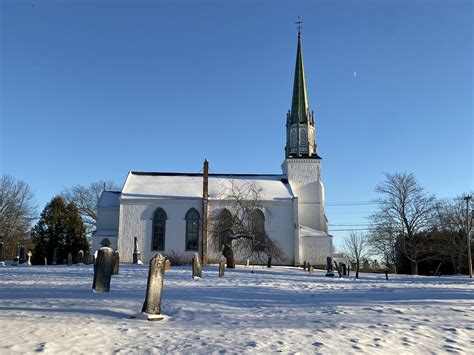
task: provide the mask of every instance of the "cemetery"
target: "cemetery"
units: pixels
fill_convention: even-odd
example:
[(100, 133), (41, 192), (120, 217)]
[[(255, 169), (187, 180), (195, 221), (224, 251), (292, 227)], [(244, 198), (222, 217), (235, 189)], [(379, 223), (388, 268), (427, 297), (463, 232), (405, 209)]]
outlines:
[(61, 352), (164, 352), (319, 352), (328, 353), (375, 352), (389, 353), (402, 352), (468, 352), (474, 345), (473, 297), (474, 283), (466, 276), (429, 277), (425, 276), (391, 275), (388, 282), (383, 274), (361, 273), (358, 279), (307, 265), (299, 267), (240, 265), (224, 271), (224, 263), (203, 266), (196, 255), (191, 266), (173, 266), (159, 254), (147, 264), (118, 264), (119, 256), (110, 248), (101, 248), (92, 264), (14, 266), (10, 260), (0, 270), (0, 353)]

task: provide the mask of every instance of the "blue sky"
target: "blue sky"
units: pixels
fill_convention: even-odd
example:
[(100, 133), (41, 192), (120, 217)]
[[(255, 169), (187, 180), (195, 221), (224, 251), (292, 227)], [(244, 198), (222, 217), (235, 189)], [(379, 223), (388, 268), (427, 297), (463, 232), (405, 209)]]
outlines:
[[(296, 49), (295, 19), (300, 15), (303, 21), (303, 51), (310, 107), (316, 115), (318, 152), (323, 158), (322, 172), (326, 190), (327, 213), (332, 229), (363, 228), (374, 205), (354, 205), (374, 198), (374, 186), (383, 179), (383, 172), (412, 172), (427, 190), (441, 197), (453, 197), (473, 189), (473, 34), (473, 6), (471, 1), (84, 1), (24, 1), (2, 0), (1, 5), (1, 171), (28, 182), (35, 191), (41, 207), (66, 187), (98, 180), (112, 180), (122, 185), (128, 170), (199, 172), (206, 157), (213, 172), (258, 173), (279, 173), (284, 156), (286, 111), (290, 108)], [(337, 246), (347, 232), (334, 231)], [(362, 226), (337, 227), (342, 224), (358, 224)]]

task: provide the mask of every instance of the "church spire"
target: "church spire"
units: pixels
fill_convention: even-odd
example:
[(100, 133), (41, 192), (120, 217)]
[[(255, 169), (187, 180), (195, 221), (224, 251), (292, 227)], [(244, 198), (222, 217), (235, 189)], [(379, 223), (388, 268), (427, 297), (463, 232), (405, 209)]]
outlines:
[(305, 75), (304, 70), (302, 50), (301, 39), (301, 31), (299, 26), (298, 31), (298, 39), (296, 60), (294, 80), (292, 101), (290, 121), (291, 124), (298, 123), (308, 123), (309, 109), (307, 94)]

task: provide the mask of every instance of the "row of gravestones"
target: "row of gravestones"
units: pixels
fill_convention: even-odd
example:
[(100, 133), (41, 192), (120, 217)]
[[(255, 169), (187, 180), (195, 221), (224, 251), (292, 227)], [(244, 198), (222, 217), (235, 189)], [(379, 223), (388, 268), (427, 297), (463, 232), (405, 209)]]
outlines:
[[(342, 264), (341, 267), (338, 266), (336, 261), (334, 261), (332, 257), (327, 257), (327, 269), (326, 276), (329, 277), (334, 277), (334, 274), (333, 261), (340, 278), (341, 277), (344, 276), (349, 275), (349, 270), (347, 269), (345, 264)], [(307, 270), (310, 274), (314, 273), (314, 266), (304, 261), (303, 265), (303, 269), (306, 271)]]

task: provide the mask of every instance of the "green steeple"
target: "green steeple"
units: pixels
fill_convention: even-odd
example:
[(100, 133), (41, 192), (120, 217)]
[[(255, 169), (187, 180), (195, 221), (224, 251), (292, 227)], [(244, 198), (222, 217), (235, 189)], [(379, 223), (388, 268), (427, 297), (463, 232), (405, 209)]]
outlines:
[(291, 111), (290, 120), (290, 124), (297, 123), (304, 123), (308, 122), (308, 117), (309, 111), (308, 100), (306, 90), (306, 84), (304, 70), (302, 50), (301, 39), (301, 34), (298, 30), (298, 40), (296, 61), (293, 92)]

